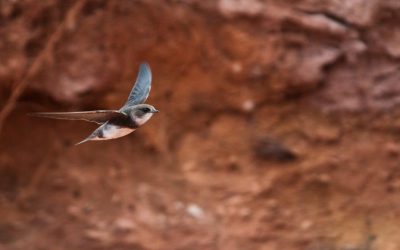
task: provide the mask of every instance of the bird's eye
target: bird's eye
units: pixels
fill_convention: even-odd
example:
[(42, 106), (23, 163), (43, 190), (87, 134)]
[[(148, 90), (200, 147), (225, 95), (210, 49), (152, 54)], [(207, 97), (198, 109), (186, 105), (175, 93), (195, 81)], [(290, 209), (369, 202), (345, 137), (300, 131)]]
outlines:
[(143, 108), (142, 111), (146, 113), (150, 112), (150, 109), (148, 108)]

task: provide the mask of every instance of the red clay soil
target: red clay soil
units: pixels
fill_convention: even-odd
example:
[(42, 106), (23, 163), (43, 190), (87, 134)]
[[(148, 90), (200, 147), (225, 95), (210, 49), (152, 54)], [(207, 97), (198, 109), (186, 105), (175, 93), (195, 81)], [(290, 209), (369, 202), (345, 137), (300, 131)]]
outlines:
[[(400, 5), (395, 1), (366, 0), (349, 2), (301, 0), (294, 1), (221, 0), (217, 1), (88, 0), (75, 9), (77, 1), (24, 1), (0, 1), (0, 107), (25, 76), (29, 83), (12, 114), (7, 118), (0, 136), (0, 250), (64, 250), (68, 249), (107, 250), (157, 249), (196, 250), (212, 249), (235, 250), (400, 250), (400, 109), (399, 33)], [(148, 61), (153, 70), (153, 88), (148, 102), (161, 111), (140, 129), (122, 139), (73, 145), (91, 133), (97, 126), (82, 122), (47, 120), (27, 116), (28, 112), (103, 109), (116, 109), (124, 102), (134, 81), (138, 66), (141, 61)], [(26, 74), (58, 29), (60, 36), (31, 76)]]

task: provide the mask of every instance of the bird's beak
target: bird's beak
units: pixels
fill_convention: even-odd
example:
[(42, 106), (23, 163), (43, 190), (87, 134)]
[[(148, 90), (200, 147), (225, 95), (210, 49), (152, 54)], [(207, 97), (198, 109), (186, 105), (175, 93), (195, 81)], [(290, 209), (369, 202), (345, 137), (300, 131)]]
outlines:
[(158, 113), (160, 111), (156, 109), (151, 112), (153, 113)]

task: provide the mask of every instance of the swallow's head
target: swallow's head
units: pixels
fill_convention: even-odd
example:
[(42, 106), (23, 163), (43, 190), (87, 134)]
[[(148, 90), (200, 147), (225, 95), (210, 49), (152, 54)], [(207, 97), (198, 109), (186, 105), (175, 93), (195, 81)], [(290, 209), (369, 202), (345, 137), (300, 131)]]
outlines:
[(154, 106), (147, 104), (138, 104), (140, 105), (136, 105), (133, 110), (134, 110), (136, 115), (141, 116), (142, 116), (149, 113), (155, 113), (159, 112)]
[(140, 126), (146, 122), (151, 118), (154, 113), (158, 113), (159, 112), (154, 106), (146, 104), (140, 104), (135, 106), (131, 109), (130, 114), (131, 118)]

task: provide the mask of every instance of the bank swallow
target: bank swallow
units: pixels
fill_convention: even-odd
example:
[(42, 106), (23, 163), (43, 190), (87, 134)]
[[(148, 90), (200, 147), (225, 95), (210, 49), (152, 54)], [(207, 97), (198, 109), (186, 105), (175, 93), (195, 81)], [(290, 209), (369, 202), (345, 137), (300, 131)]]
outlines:
[(33, 116), (50, 118), (54, 119), (75, 120), (82, 120), (96, 123), (101, 125), (90, 136), (75, 145), (78, 145), (88, 141), (103, 140), (108, 140), (118, 138), (126, 135), (132, 132), (145, 123), (156, 113), (159, 111), (149, 104), (144, 104), (149, 95), (151, 88), (151, 83), (152, 77), (150, 68), (148, 64), (144, 63), (140, 65), (140, 66), (138, 75), (134, 86), (131, 91), (127, 101), (119, 110), (101, 110), (72, 112), (48, 112), (32, 113)]

